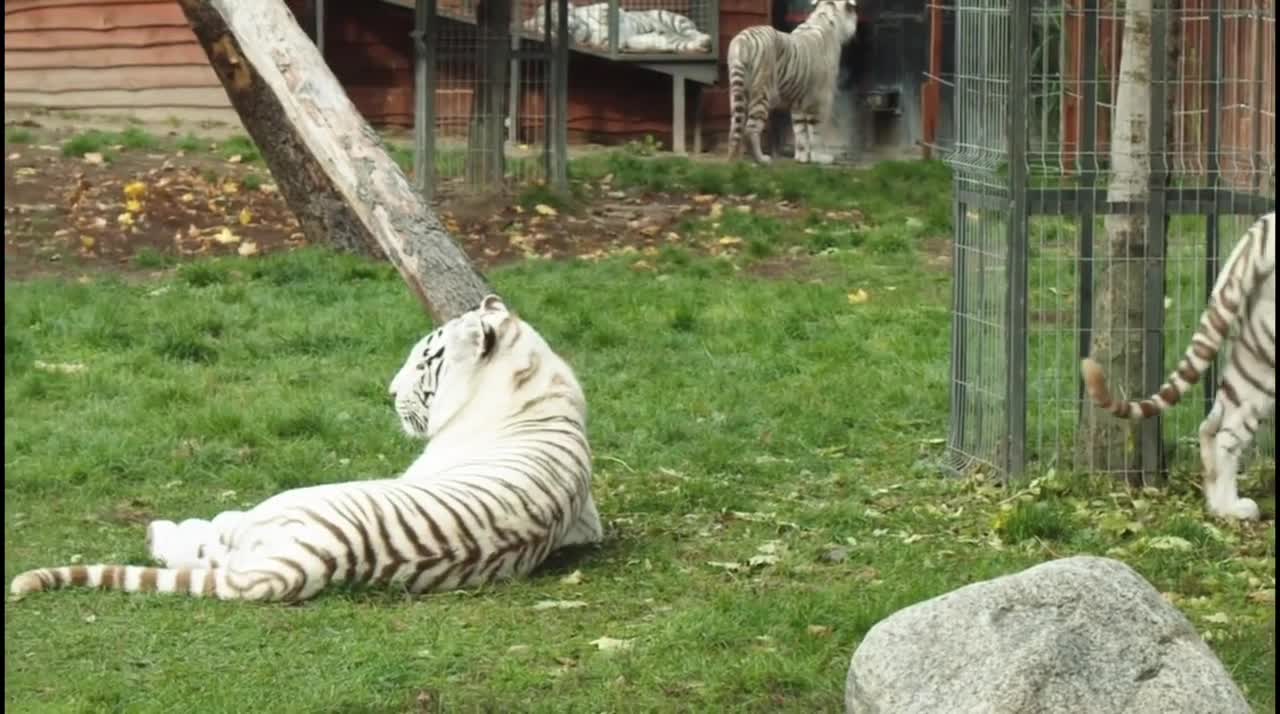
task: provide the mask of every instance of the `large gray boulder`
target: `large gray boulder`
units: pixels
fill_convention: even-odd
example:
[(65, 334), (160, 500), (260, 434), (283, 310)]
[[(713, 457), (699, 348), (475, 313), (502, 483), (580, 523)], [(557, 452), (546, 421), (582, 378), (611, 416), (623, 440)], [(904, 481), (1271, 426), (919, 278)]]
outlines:
[(1007, 714), (1249, 714), (1250, 707), (1222, 665), (1185, 618), (1133, 569), (1116, 560), (1094, 557), (1073, 557), (1045, 563), (1012, 575), (976, 583), (904, 609), (875, 625), (854, 653), (846, 682), (846, 709), (849, 714)]

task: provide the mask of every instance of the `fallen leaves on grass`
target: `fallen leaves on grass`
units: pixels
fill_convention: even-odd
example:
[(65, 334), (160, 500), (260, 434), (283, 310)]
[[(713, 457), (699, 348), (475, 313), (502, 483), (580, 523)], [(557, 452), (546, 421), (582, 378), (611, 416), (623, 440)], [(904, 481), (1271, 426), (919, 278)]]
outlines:
[(574, 570), (573, 572), (560, 579), (561, 584), (570, 585), (577, 585), (581, 583), (583, 579), (583, 576), (580, 570)]
[(63, 374), (69, 375), (82, 373), (87, 369), (85, 365), (80, 363), (52, 363), (39, 360), (35, 360), (33, 365), (36, 369), (50, 373)]
[(847, 298), (848, 302), (855, 305), (868, 303), (870, 299), (870, 295), (865, 289), (858, 289), (855, 291), (848, 293)]
[(606, 652), (626, 651), (632, 648), (634, 639), (617, 639), (605, 636), (592, 641), (589, 644), (595, 645), (599, 651)]
[(586, 607), (588, 603), (582, 601), (542, 600), (532, 606), (532, 610), (565, 609), (574, 609)]

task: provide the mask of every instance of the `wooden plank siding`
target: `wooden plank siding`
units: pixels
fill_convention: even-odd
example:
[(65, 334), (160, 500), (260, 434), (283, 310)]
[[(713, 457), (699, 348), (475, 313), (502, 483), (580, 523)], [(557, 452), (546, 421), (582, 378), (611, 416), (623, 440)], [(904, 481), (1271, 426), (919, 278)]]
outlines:
[(177, 4), (171, 0), (5, 0), (4, 53), (5, 103), (7, 107), (37, 107), (94, 114), (126, 114), (145, 119), (163, 119), (173, 116), (238, 124), (239, 120)]

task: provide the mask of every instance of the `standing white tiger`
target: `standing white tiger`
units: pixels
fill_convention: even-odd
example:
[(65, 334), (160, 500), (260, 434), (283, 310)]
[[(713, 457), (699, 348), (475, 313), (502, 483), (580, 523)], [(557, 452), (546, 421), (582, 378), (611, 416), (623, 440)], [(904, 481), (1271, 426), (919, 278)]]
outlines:
[[(1137, 420), (1152, 417), (1177, 404), (1203, 374), (1225, 343), (1231, 347), (1211, 411), (1199, 427), (1200, 448), (1204, 471), (1203, 481), (1208, 510), (1212, 515), (1247, 520), (1259, 518), (1259, 508), (1254, 500), (1238, 496), (1237, 481), (1241, 451), (1252, 442), (1259, 424), (1273, 413), (1275, 404), (1275, 215), (1273, 211), (1255, 222), (1233, 250), (1218, 277), (1192, 340), (1177, 368), (1157, 393), (1141, 401), (1116, 401), (1108, 391), (1102, 367), (1092, 359), (1082, 360), (1082, 373), (1089, 396), (1095, 404), (1117, 416)], [(1243, 321), (1236, 335), (1231, 335), (1232, 327)]]
[(841, 47), (856, 35), (858, 19), (856, 0), (815, 0), (814, 9), (807, 20), (788, 34), (767, 26), (753, 26), (740, 31), (729, 44), (727, 59), (731, 109), (729, 156), (731, 160), (739, 155), (745, 131), (754, 160), (763, 164), (771, 160), (761, 149), (760, 138), (768, 114), (772, 109), (790, 110), (795, 136), (795, 158), (799, 162), (826, 161), (829, 157), (814, 154), (814, 147), (830, 117), (839, 69)]
[(163, 522), (149, 530), (151, 554), (167, 566), (77, 565), (28, 571), (15, 577), (10, 590), (16, 595), (69, 586), (265, 601), (306, 601), (332, 582), (396, 584), (415, 594), (477, 585), (529, 573), (557, 547), (601, 541), (602, 529), (590, 490), (591, 458), (586, 432), (586, 403), (572, 370), (529, 325), (510, 313), (497, 296), (489, 296), (478, 308), (447, 323), (418, 342), (389, 386), (402, 427), (411, 435), (430, 439), (424, 451), (401, 478), (341, 483), (296, 489), (273, 496), (246, 513), (228, 512), (213, 520), (173, 526)]

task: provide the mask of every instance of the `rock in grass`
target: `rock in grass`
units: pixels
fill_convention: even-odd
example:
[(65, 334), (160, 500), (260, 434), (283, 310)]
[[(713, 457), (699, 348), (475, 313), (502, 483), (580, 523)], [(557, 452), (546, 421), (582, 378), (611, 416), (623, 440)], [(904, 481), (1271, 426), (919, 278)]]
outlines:
[(874, 626), (853, 655), (846, 683), (846, 711), (850, 714), (1206, 714), (1248, 714), (1250, 707), (1222, 665), (1186, 619), (1134, 570), (1117, 560), (1094, 557), (1074, 557), (1045, 563), (1012, 575), (973, 584), (897, 612)]

